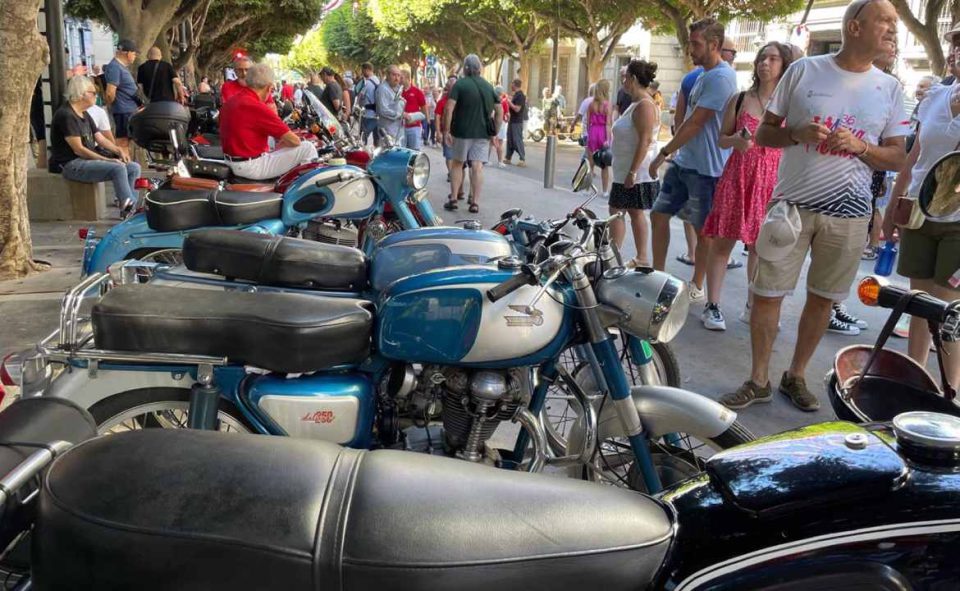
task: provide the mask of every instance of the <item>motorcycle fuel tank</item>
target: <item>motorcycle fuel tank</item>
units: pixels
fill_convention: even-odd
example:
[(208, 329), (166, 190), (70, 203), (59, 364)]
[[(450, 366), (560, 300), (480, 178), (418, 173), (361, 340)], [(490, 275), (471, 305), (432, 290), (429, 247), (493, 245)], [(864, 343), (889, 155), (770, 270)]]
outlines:
[(371, 258), (370, 280), (374, 290), (383, 291), (393, 282), (404, 277), (447, 267), (483, 264), (495, 259), (509, 257), (511, 253), (510, 243), (501, 235), (495, 232), (452, 227), (432, 227), (396, 232), (380, 240)]
[(246, 391), (246, 397), (259, 414), (271, 421), (284, 432), (291, 437), (328, 441), (352, 447), (367, 447), (374, 417), (375, 399), (372, 384), (365, 375), (354, 375), (333, 374), (307, 376), (291, 379), (272, 376), (258, 377)]
[[(346, 165), (332, 165), (309, 171), (295, 180), (284, 193), (283, 218), (289, 225), (305, 222), (316, 217), (362, 218), (372, 212), (376, 203), (376, 188), (369, 176), (358, 168)], [(322, 184), (344, 173), (349, 174), (351, 178), (329, 184)], [(317, 182), (321, 182), (322, 186), (318, 187)]]
[(538, 301), (532, 310), (527, 309), (539, 288), (527, 285), (494, 303), (486, 297), (486, 291), (511, 277), (513, 273), (499, 270), (492, 265), (441, 269), (405, 278), (392, 284), (381, 298), (378, 316), (377, 347), (381, 354), (388, 358), (413, 362), (504, 367), (539, 364), (557, 354), (568, 341), (572, 322), (563, 304), (563, 295), (556, 293), (546, 295)]

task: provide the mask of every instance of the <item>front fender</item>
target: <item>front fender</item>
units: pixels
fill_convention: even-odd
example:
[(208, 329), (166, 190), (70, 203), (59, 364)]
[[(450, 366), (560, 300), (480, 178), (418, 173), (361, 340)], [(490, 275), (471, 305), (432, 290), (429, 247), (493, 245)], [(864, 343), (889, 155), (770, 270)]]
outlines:
[[(737, 413), (706, 397), (687, 390), (665, 386), (643, 385), (631, 387), (631, 397), (638, 410), (644, 428), (649, 438), (655, 439), (671, 433), (685, 433), (702, 440), (715, 438), (725, 432), (737, 419)], [(613, 404), (606, 404), (598, 418), (598, 429), (601, 439), (621, 437), (627, 437)]]

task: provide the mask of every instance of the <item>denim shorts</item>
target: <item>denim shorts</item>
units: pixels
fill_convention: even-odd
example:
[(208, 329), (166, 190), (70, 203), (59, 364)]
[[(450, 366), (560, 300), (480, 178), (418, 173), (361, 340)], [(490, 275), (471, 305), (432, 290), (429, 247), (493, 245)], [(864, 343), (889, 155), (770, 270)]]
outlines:
[(702, 175), (692, 169), (686, 169), (671, 163), (661, 183), (660, 192), (652, 208), (653, 212), (675, 215), (683, 211), (683, 218), (694, 226), (698, 230), (702, 228), (712, 208), (713, 197), (718, 178)]
[(116, 138), (128, 138), (129, 134), (128, 129), (130, 120), (133, 114), (134, 113), (112, 113), (113, 120), (115, 129), (114, 132)]

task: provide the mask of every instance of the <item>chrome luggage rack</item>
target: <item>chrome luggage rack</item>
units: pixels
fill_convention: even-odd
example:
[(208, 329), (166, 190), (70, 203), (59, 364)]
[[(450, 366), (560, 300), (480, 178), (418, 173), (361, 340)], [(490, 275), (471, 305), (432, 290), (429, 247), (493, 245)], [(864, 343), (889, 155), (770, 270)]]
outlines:
[(93, 274), (65, 293), (61, 301), (61, 310), (58, 329), (37, 344), (36, 350), (46, 361), (68, 364), (79, 359), (96, 363), (102, 361), (153, 363), (161, 364), (222, 366), (228, 363), (227, 357), (155, 352), (135, 352), (98, 349), (92, 347), (93, 333), (90, 315), (83, 313), (84, 303), (93, 298), (99, 299), (113, 287), (124, 284), (145, 282), (159, 265), (155, 263), (138, 261), (125, 261), (112, 266), (106, 273)]

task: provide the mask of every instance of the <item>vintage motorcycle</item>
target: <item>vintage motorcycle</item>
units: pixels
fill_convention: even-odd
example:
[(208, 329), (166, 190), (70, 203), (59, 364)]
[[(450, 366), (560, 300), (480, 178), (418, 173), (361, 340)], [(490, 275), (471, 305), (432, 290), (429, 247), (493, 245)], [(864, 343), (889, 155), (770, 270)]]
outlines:
[[(351, 220), (361, 225), (364, 235), (358, 237), (361, 248), (369, 253), (378, 239), (394, 229), (437, 225), (438, 221), (425, 190), (430, 171), (429, 159), (423, 154), (401, 148), (387, 148), (377, 154), (367, 165), (366, 170), (333, 160), (321, 167), (302, 166), (281, 179), (280, 184), (287, 187), (283, 193), (241, 190), (161, 188), (148, 194), (146, 211), (132, 215), (100, 236), (91, 228), (82, 228), (80, 234), (85, 241), (81, 268), (84, 276), (103, 271), (114, 262), (134, 258), (169, 262), (178, 260), (184, 237), (197, 229), (208, 227), (226, 227), (273, 235), (301, 234), (315, 219)], [(199, 161), (199, 165), (211, 175), (229, 179), (229, 168), (217, 161)], [(328, 130), (331, 142), (350, 142), (332, 115)], [(182, 177), (191, 175), (182, 169)]]
[[(490, 241), (491, 232), (446, 235), (425, 244), (414, 235), (385, 249), (368, 264), (360, 252), (328, 247), (264, 239), (256, 249), (237, 242), (195, 249), (191, 238), (184, 259), (219, 274), (259, 281), (255, 291), (126, 284), (108, 291), (91, 309), (92, 334), (85, 334), (79, 314), (87, 290), (97, 293), (110, 279), (95, 276), (67, 295), (60, 330), (40, 345), (33, 374), (41, 384), (26, 389), (75, 400), (93, 413), (103, 430), (190, 422), (198, 426), (321, 439), (357, 447), (390, 447), (443, 452), (476, 462), (485, 461), (537, 471), (545, 465), (578, 466), (600, 477), (611, 470), (599, 448), (613, 441), (631, 452), (632, 461), (616, 468), (635, 473), (637, 486), (654, 492), (662, 487), (660, 457), (694, 440), (723, 449), (752, 438), (736, 421), (736, 414), (707, 399), (673, 388), (649, 385), (630, 388), (614, 338), (625, 335), (633, 362), (642, 367), (654, 360), (648, 340), (668, 342), (684, 324), (688, 303), (682, 282), (652, 270), (625, 271), (610, 247), (606, 221), (575, 215), (582, 239), (553, 241), (550, 257), (535, 265), (507, 257), (493, 264), (441, 268), (398, 277), (396, 267), (403, 261), (430, 258), (463, 240)], [(618, 416), (623, 428), (606, 423), (603, 440), (586, 436), (580, 449), (559, 455), (539, 421), (549, 389), (560, 381), (581, 412), (589, 433), (596, 433), (597, 417)], [(606, 401), (598, 414), (560, 358), (572, 348), (585, 364), (576, 370), (606, 385), (598, 396)], [(485, 444), (503, 421), (517, 421), (523, 428), (511, 450), (499, 450)], [(357, 297), (358, 287), (369, 282), (377, 290), (376, 299)], [(291, 292), (290, 287), (343, 292), (319, 295)], [(601, 247), (593, 252), (585, 246), (599, 238)], [(48, 364), (66, 367), (56, 377)]]
[(953, 589), (960, 578), (956, 555), (960, 548), (960, 418), (932, 413), (903, 413), (887, 424), (824, 423), (772, 436), (714, 455), (705, 472), (654, 496), (548, 476), (491, 470), (465, 462), (419, 454), (353, 450), (325, 442), (183, 430), (145, 430), (95, 438), (92, 419), (83, 409), (54, 397), (19, 400), (0, 415), (0, 534), (8, 565), (19, 552), (26, 560), (8, 578), (19, 590), (156, 589), (354, 589), (483, 590), (495, 579), (498, 589), (710, 590), (715, 591), (841, 589)]

